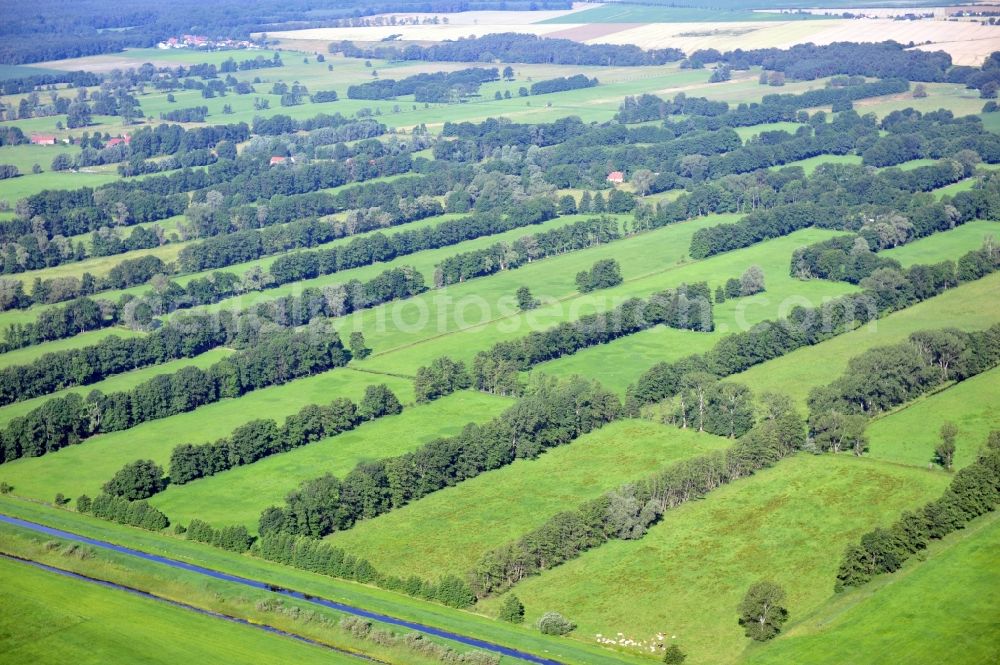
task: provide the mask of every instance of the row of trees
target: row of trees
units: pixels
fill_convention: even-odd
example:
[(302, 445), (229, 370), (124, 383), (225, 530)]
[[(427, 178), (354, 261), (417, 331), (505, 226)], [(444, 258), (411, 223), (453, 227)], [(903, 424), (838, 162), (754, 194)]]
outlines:
[(662, 324), (673, 328), (709, 332), (714, 328), (710, 293), (707, 283), (701, 282), (654, 294), (647, 300), (633, 298), (606, 312), (585, 315), (574, 321), (561, 323), (547, 330), (534, 332), (515, 340), (499, 342), (489, 349), (476, 354), (471, 373), (472, 386), (481, 391), (503, 395), (518, 394), (518, 373), (529, 369), (536, 364), (574, 353), (584, 348), (606, 343)]
[(147, 255), (137, 258), (124, 260), (116, 265), (103, 277), (95, 277), (87, 271), (80, 278), (74, 277), (35, 278), (30, 293), (25, 293), (23, 281), (0, 278), (0, 311), (15, 309), (26, 309), (36, 304), (52, 304), (94, 294), (107, 289), (122, 289), (142, 284), (150, 280), (155, 275), (168, 273), (169, 268), (158, 256)]
[(597, 78), (589, 78), (582, 74), (578, 74), (567, 77), (560, 77), (534, 82), (530, 87), (530, 94), (535, 95), (546, 94), (584, 88), (595, 87), (599, 84)]
[(992, 431), (976, 461), (957, 472), (942, 496), (913, 511), (904, 512), (898, 520), (888, 528), (878, 528), (863, 535), (858, 543), (847, 546), (836, 575), (835, 590), (839, 592), (847, 588), (861, 586), (876, 576), (897, 571), (907, 559), (919, 554), (934, 540), (940, 540), (950, 533), (963, 528), (973, 519), (994, 510), (1000, 501), (1000, 431)]
[(219, 548), (239, 553), (244, 553), (249, 550), (255, 539), (243, 525), (233, 525), (222, 527), (218, 529), (199, 519), (192, 519), (187, 526), (184, 534), (187, 539), (212, 545)]
[(459, 253), (446, 258), (436, 267), (434, 278), (435, 286), (441, 287), (509, 269), (515, 269), (527, 263), (543, 258), (610, 242), (622, 237), (619, 223), (613, 218), (602, 216), (568, 224), (564, 226), (523, 237), (511, 243), (501, 242), (482, 249)]
[(512, 213), (504, 216), (496, 213), (474, 214), (463, 219), (443, 221), (434, 226), (401, 231), (389, 236), (377, 233), (358, 238), (344, 245), (307, 252), (300, 252), (278, 256), (269, 269), (275, 282), (279, 284), (291, 282), (389, 260), (419, 251), (452, 245), (463, 241), (504, 232), (516, 228), (538, 224), (556, 217), (556, 207), (550, 200), (538, 198), (526, 201), (516, 206)]
[(915, 50), (893, 41), (870, 43), (839, 42), (823, 45), (809, 43), (795, 45), (787, 49), (771, 48), (747, 50), (739, 49), (723, 53), (713, 49), (697, 50), (687, 58), (692, 65), (717, 62), (723, 62), (735, 69), (748, 69), (754, 65), (770, 71), (782, 71), (788, 78), (800, 80), (814, 80), (825, 76), (842, 75), (863, 76), (885, 79), (897, 78), (912, 81), (945, 81), (952, 66), (951, 56), (941, 50), (934, 52)]
[(1, 463), (22, 457), (36, 457), (76, 443), (97, 434), (127, 429), (141, 423), (188, 411), (223, 398), (237, 397), (262, 387), (279, 384), (346, 364), (351, 355), (342, 348), (338, 335), (331, 330), (308, 330), (301, 332), (287, 330), (269, 335), (253, 347), (236, 353), (203, 370), (193, 366), (183, 368), (174, 373), (156, 376), (127, 391), (105, 394), (95, 390), (85, 398), (75, 393), (59, 398), (52, 398), (27, 414), (11, 420), (0, 435), (2, 446)]
[(906, 342), (873, 348), (851, 359), (844, 374), (828, 385), (813, 389), (808, 398), (810, 413), (810, 434), (816, 450), (837, 452), (851, 450), (858, 455), (863, 453), (867, 444), (864, 434), (867, 420), (930, 391), (949, 381), (961, 381), (997, 366), (1000, 362), (1000, 324), (987, 329), (968, 333), (952, 328), (920, 331), (912, 334)]
[(414, 95), (416, 102), (447, 102), (453, 89), (458, 89), (462, 97), (477, 93), (482, 83), (500, 80), (499, 71), (495, 68), (469, 68), (450, 72), (420, 73), (400, 80), (382, 79), (348, 86), (347, 97), (353, 99), (386, 100), (405, 95)]
[[(859, 231), (865, 223), (865, 215), (871, 205), (903, 210), (921, 224), (921, 231), (928, 233), (956, 222), (999, 215), (994, 194), (1000, 183), (991, 177), (974, 189), (957, 194), (944, 206), (935, 206), (932, 200), (912, 196), (912, 192), (921, 190), (925, 187), (935, 188), (966, 177), (966, 169), (959, 162), (947, 160), (943, 163), (915, 169), (920, 172), (914, 176), (905, 175), (897, 169), (871, 174), (862, 167), (842, 165), (822, 165), (813, 174), (796, 185), (787, 184), (789, 196), (771, 208), (755, 210), (736, 222), (700, 229), (693, 234), (690, 252), (693, 257), (702, 258), (752, 245), (763, 240), (781, 236), (812, 226)], [(681, 199), (658, 210), (657, 216), (676, 216), (683, 213), (688, 201)], [(874, 219), (869, 226), (869, 232), (877, 237), (879, 230), (875, 225), (884, 220)]]
[(474, 593), (480, 597), (502, 592), (523, 579), (559, 565), (613, 539), (632, 540), (640, 538), (668, 510), (691, 500), (698, 499), (716, 488), (770, 466), (799, 449), (805, 442), (804, 423), (791, 407), (788, 397), (778, 396), (769, 399), (766, 418), (727, 450), (714, 452), (677, 463), (655, 474), (621, 486), (591, 501), (556, 514), (539, 527), (513, 542), (498, 547), (483, 554), (469, 574)]
[[(23, 324), (11, 324), (6, 330), (2, 349), (8, 350), (72, 336), (82, 332), (103, 328), (122, 322), (135, 329), (153, 330), (160, 325), (157, 317), (182, 309), (214, 303), (249, 290), (237, 275), (225, 272), (215, 272), (203, 278), (192, 279), (184, 286), (172, 281), (160, 284), (140, 297), (125, 293), (117, 303), (83, 297), (61, 306), (48, 308), (41, 312), (36, 321)], [(300, 295), (276, 299), (255, 305), (243, 314), (282, 325), (305, 325), (315, 316), (337, 316), (425, 291), (423, 275), (407, 265), (384, 271), (365, 283), (355, 280), (321, 290), (307, 287)], [(256, 272), (250, 272), (250, 281), (259, 278)]]
[[(809, 91), (799, 94), (777, 94), (765, 95), (759, 103), (741, 104), (733, 110), (724, 102), (686, 96), (686, 93), (678, 93), (673, 100), (665, 100), (655, 95), (646, 93), (636, 97), (626, 97), (619, 109), (616, 120), (623, 123), (635, 123), (666, 119), (671, 116), (683, 115), (702, 128), (712, 130), (724, 127), (750, 126), (775, 122), (800, 120), (799, 111), (820, 106), (845, 106), (849, 109), (851, 102), (861, 99), (904, 92), (909, 89), (908, 81), (901, 79), (886, 79), (867, 83), (863, 82), (846, 87), (831, 87)], [(838, 107), (835, 111), (847, 110)]]
[(204, 122), (208, 114), (208, 106), (193, 107), (174, 109), (160, 113), (160, 119), (169, 122), (182, 122), (186, 123), (197, 122)]
[(213, 442), (199, 445), (185, 444), (178, 446), (172, 451), (169, 469), (169, 481), (173, 484), (182, 484), (245, 464), (353, 429), (363, 422), (402, 412), (402, 406), (397, 398), (385, 384), (368, 386), (360, 403), (356, 405), (347, 398), (339, 398), (326, 405), (311, 404), (304, 407), (297, 413), (288, 416), (282, 426), (270, 419), (253, 420), (236, 428), (231, 435)]
[(534, 383), (516, 403), (495, 419), (483, 425), (468, 424), (459, 435), (433, 441), (412, 452), (396, 457), (361, 463), (341, 479), (328, 475), (304, 482), (299, 489), (289, 494), (284, 507), (270, 507), (261, 514), (259, 530), (262, 536), (281, 532), (318, 537), (349, 528), (360, 519), (371, 518), (407, 504), (440, 489), (512, 463), (515, 459), (535, 457), (549, 448), (564, 444), (619, 417), (621, 410), (620, 400), (597, 384), (577, 377), (563, 382), (546, 379)]
[(251, 328), (249, 324), (236, 319), (227, 311), (215, 313), (193, 313), (179, 316), (145, 336), (125, 337), (110, 335), (93, 345), (45, 354), (28, 364), (0, 368), (0, 406), (27, 399), (70, 387), (94, 383), (112, 375), (185, 357), (194, 357), (210, 349), (222, 346), (245, 348), (258, 342), (258, 331)]
[(657, 65), (684, 59), (684, 53), (676, 48), (646, 50), (634, 45), (587, 44), (567, 39), (555, 39), (517, 33), (498, 33), (476, 37), (462, 38), (425, 47), (414, 45), (400, 48), (389, 43), (360, 47), (349, 41), (329, 44), (329, 53), (342, 53), (346, 56), (383, 59), (455, 62), (492, 62), (496, 60), (513, 63), (611, 66), (632, 66)]
[(145, 500), (131, 501), (123, 497), (106, 494), (101, 494), (92, 500), (84, 495), (77, 500), (77, 509), (81, 512), (87, 513), (99, 518), (152, 531), (160, 531), (169, 525), (169, 520), (162, 512), (148, 504)]

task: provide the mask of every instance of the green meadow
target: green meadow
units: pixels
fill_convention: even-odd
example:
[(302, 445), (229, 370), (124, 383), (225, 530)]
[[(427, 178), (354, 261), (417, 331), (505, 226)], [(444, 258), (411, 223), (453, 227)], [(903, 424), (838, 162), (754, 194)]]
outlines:
[(302, 482), (326, 473), (342, 477), (362, 461), (395, 456), (408, 452), (436, 438), (457, 435), (468, 422), (485, 422), (509, 407), (513, 400), (470, 391), (462, 391), (428, 404), (408, 407), (399, 415), (387, 416), (344, 433), (191, 483), (171, 486), (150, 501), (173, 519), (185, 522), (197, 517), (214, 525), (242, 524), (255, 533), (261, 511), (272, 505), (280, 505), (287, 494)]
[(519, 461), (431, 495), (398, 510), (358, 523), (352, 529), (329, 536), (326, 540), (372, 562), (377, 569), (401, 576), (412, 574), (427, 577), (448, 573), (464, 576), (486, 550), (515, 539), (546, 521), (559, 509), (575, 505), (616, 488), (626, 482), (652, 474), (674, 462), (731, 445), (728, 439), (639, 420), (618, 421), (532, 459)]
[(338, 397), (347, 397), (356, 402), (360, 400), (367, 385), (386, 383), (404, 403), (413, 401), (412, 384), (409, 380), (345, 368), (341, 368), (252, 392), (239, 398), (223, 400), (169, 418), (149, 421), (131, 429), (94, 436), (82, 443), (36, 458), (24, 458), (0, 465), (0, 480), (13, 486), (18, 495), (50, 501), (57, 491), (71, 498), (86, 493), (92, 496), (100, 492), (101, 487), (121, 466), (138, 459), (151, 459), (166, 468), (173, 447), (185, 443), (203, 443), (227, 436), (235, 427), (264, 416), (283, 422), (283, 418), (310, 404), (327, 403)]
[(765, 319), (784, 318), (794, 305), (816, 306), (825, 300), (855, 290), (851, 285), (820, 280), (802, 281), (788, 276), (788, 267), (793, 249), (837, 235), (826, 230), (808, 229), (787, 236), (678, 267), (672, 270), (672, 285), (688, 282), (707, 281), (712, 291), (731, 277), (737, 277), (751, 265), (759, 265), (765, 273), (766, 291), (754, 296), (727, 300), (712, 307), (716, 328), (711, 334), (681, 330), (661, 326), (615, 340), (607, 344), (582, 350), (574, 354), (538, 365), (535, 371), (559, 375), (592, 374), (600, 376), (603, 384), (621, 392), (647, 369), (657, 362), (674, 360), (707, 350), (729, 333), (747, 329)]
[(4, 426), (13, 418), (21, 416), (38, 407), (48, 399), (63, 397), (72, 393), (86, 397), (92, 390), (99, 390), (106, 394), (114, 392), (130, 390), (141, 383), (161, 374), (171, 374), (183, 368), (192, 366), (205, 369), (233, 353), (230, 349), (219, 348), (210, 350), (192, 358), (184, 358), (114, 375), (101, 381), (83, 386), (65, 389), (0, 407), (0, 427)]
[(926, 467), (932, 464), (935, 448), (940, 442), (940, 426), (948, 420), (958, 426), (959, 432), (956, 441), (955, 468), (961, 468), (974, 461), (990, 431), (1000, 429), (1000, 368), (995, 368), (909, 404), (903, 408), (877, 418), (870, 423), (866, 433), (869, 439), (869, 457), (898, 463)]
[[(773, 579), (787, 590), (786, 606), (791, 617), (801, 617), (830, 600), (841, 550), (875, 525), (892, 523), (901, 510), (915, 507), (939, 495), (949, 480), (944, 474), (896, 466), (844, 454), (816, 456), (802, 453), (754, 476), (714, 490), (704, 498), (670, 510), (643, 538), (633, 541), (614, 540), (567, 563), (516, 585), (512, 592), (525, 604), (528, 620), (550, 610), (560, 611), (578, 624), (574, 639), (595, 643), (598, 635), (642, 641), (661, 633), (680, 645), (693, 663), (736, 663), (747, 642), (737, 621), (736, 608), (749, 585), (761, 579)], [(486, 604), (495, 611), (498, 601)]]
[(880, 255), (897, 260), (905, 267), (915, 264), (931, 264), (946, 260), (956, 260), (965, 253), (981, 247), (986, 238), (992, 238), (995, 242), (1000, 236), (1000, 221), (975, 220), (949, 230), (918, 239), (904, 245), (881, 252)]
[(954, 327), (966, 330), (984, 329), (1000, 321), (1000, 309), (992, 305), (1000, 288), (1000, 273), (976, 281), (964, 284), (928, 300), (892, 314), (855, 330), (832, 338), (814, 346), (802, 348), (733, 376), (732, 381), (748, 384), (755, 392), (785, 392), (803, 406), (811, 389), (831, 382), (843, 373), (850, 359), (873, 347), (905, 341), (910, 334), (919, 330), (946, 327)]
[(902, 571), (830, 601), (815, 612), (794, 623), (787, 632), (772, 643), (748, 648), (743, 662), (749, 665), (778, 665), (807, 662), (817, 665), (837, 665), (848, 662), (858, 665), (878, 665), (889, 662), (903, 662), (915, 665), (936, 665), (944, 662), (956, 665), (978, 665), (1000, 660), (1000, 625), (993, 591), (1000, 587), (1000, 571), (996, 564), (996, 554), (1000, 547), (1000, 519), (994, 514), (980, 518), (931, 547), (926, 560), (909, 561)]
[[(748, 255), (727, 254), (700, 261), (687, 259), (689, 233), (724, 216), (701, 218), (609, 244), (548, 259), (481, 280), (475, 280), (411, 299), (396, 309), (391, 305), (349, 316), (345, 327), (363, 329), (367, 339), (370, 331), (376, 353), (363, 365), (385, 371), (414, 371), (442, 354), (469, 361), (478, 352), (501, 340), (513, 338), (594, 312), (606, 311), (629, 297), (649, 297), (653, 293), (685, 283), (709, 279), (715, 284), (736, 276), (771, 252), (790, 257), (793, 248), (831, 236), (829, 231), (810, 229), (762, 244)], [(616, 258), (622, 266), (624, 284), (589, 294), (578, 294), (572, 276), (603, 258)], [(517, 313), (512, 296), (521, 285), (531, 285), (533, 294), (543, 299), (541, 308)], [(843, 293), (846, 289), (839, 285), (820, 285), (815, 293)], [(395, 325), (382, 331), (380, 321), (387, 320), (387, 308)]]

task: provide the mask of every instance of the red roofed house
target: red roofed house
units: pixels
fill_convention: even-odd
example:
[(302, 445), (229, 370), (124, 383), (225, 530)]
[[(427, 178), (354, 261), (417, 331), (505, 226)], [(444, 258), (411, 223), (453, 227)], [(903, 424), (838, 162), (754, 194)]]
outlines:
[(109, 147), (117, 145), (121, 143), (130, 144), (131, 136), (127, 134), (122, 137), (117, 137), (109, 139), (105, 147)]
[(294, 163), (294, 158), (281, 156), (272, 156), (269, 161), (270, 166), (281, 165), (289, 163)]
[(30, 143), (38, 145), (55, 145), (57, 142), (55, 135), (32, 134), (30, 138)]
[(619, 171), (614, 171), (609, 173), (607, 177), (607, 181), (616, 184), (622, 184), (625, 180), (623, 172)]

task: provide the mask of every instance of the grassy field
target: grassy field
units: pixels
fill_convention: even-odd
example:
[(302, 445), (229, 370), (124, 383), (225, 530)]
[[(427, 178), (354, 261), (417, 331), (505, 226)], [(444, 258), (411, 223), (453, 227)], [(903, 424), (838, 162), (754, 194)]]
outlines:
[[(184, 247), (191, 243), (173, 243), (151, 250), (142, 250), (106, 257), (95, 258), (80, 262), (18, 274), (18, 277), (25, 281), (30, 292), (30, 280), (37, 276), (45, 278), (56, 276), (79, 276), (88, 271), (95, 275), (104, 275), (120, 261), (149, 254), (156, 255), (165, 261), (173, 261)], [(276, 260), (277, 254), (259, 259), (212, 270), (208, 270), (177, 276), (173, 280), (185, 287), (192, 279), (205, 277), (215, 272), (227, 272), (240, 275), (255, 267), (266, 269)], [(457, 214), (445, 214), (399, 226), (391, 230), (381, 229), (338, 239), (310, 249), (328, 248), (346, 244), (358, 237), (369, 236), (377, 232), (390, 233), (406, 230), (412, 230), (434, 225), (447, 220), (463, 217)], [(35, 320), (42, 311), (63, 306), (59, 303), (52, 305), (38, 305), (25, 310), (11, 310), (0, 313), (0, 330), (12, 323), (24, 323)], [(124, 293), (137, 296), (150, 292), (151, 286), (146, 283), (124, 289), (108, 290), (95, 294), (95, 298), (118, 301)], [(173, 217), (158, 223), (175, 226), (177, 218)], [(530, 230), (522, 230), (523, 234), (530, 234)]]
[(804, 125), (794, 122), (775, 122), (743, 127), (736, 127), (732, 129), (745, 141), (764, 132), (777, 131), (785, 131), (789, 133), (794, 134), (798, 128)]
[(369, 559), (377, 569), (403, 576), (411, 574), (426, 577), (452, 572), (462, 577), (488, 549), (510, 541), (545, 522), (551, 515), (597, 496), (635, 478), (643, 477), (682, 459), (731, 445), (727, 439), (638, 420), (616, 422), (532, 460), (523, 460), (430, 495), (414, 503), (328, 537), (329, 541), (356, 555)]
[(0, 479), (13, 485), (18, 495), (50, 501), (56, 491), (73, 498), (84, 492), (93, 495), (99, 492), (101, 485), (126, 463), (139, 459), (151, 459), (166, 467), (172, 448), (183, 443), (202, 443), (226, 436), (236, 427), (256, 418), (267, 417), (283, 422), (283, 418), (309, 404), (330, 402), (337, 397), (347, 397), (359, 401), (367, 385), (385, 383), (406, 403), (413, 400), (412, 386), (409, 380), (343, 368), (252, 392), (238, 399), (228, 399), (164, 419), (149, 421), (131, 429), (96, 436), (83, 443), (37, 458), (23, 458), (0, 466)]
[(973, 461), (991, 430), (1000, 429), (1000, 367), (991, 370), (912, 403), (904, 408), (873, 420), (866, 431), (870, 441), (869, 455), (873, 458), (925, 467), (931, 463), (935, 448), (940, 441), (940, 426), (946, 421), (954, 422), (960, 428), (956, 447), (955, 468), (962, 468)]
[(71, 388), (15, 403), (0, 408), (0, 427), (4, 426), (13, 418), (24, 415), (37, 407), (50, 398), (61, 397), (73, 393), (86, 397), (92, 390), (99, 390), (106, 394), (113, 392), (128, 390), (153, 377), (162, 374), (170, 374), (186, 367), (193, 366), (204, 369), (230, 355), (232, 350), (219, 348), (210, 350), (192, 358), (184, 358), (114, 375), (99, 382), (83, 386)]
[(97, 187), (118, 180), (119, 176), (114, 173), (62, 172), (54, 172), (46, 171), (39, 174), (28, 174), (15, 178), (0, 180), (0, 201), (7, 201), (12, 207), (20, 199), (40, 192), (47, 189), (73, 189), (83, 187)]
[(34, 663), (38, 664), (124, 662), (173, 664), (179, 662), (278, 663), (356, 663), (357, 659), (246, 626), (239, 625), (153, 600), (38, 569), (23, 563), (0, 559), (0, 601), (5, 609), (0, 619), (0, 663)]
[[(749, 585), (762, 578), (773, 578), (788, 592), (787, 608), (794, 619), (822, 606), (832, 595), (834, 576), (843, 547), (877, 524), (889, 524), (901, 510), (914, 507), (940, 494), (949, 479), (944, 475), (847, 456), (801, 454), (755, 476), (713, 491), (704, 499), (672, 510), (638, 541), (612, 541), (568, 563), (516, 585), (513, 591), (524, 603), (530, 620), (549, 610), (560, 611), (580, 625), (573, 637), (594, 643), (596, 635), (615, 636), (620, 630), (630, 639), (645, 640), (659, 632), (676, 639), (693, 663), (735, 663), (747, 642), (737, 621), (736, 607)], [(497, 599), (488, 605), (496, 609)]]
[(34, 345), (0, 354), (0, 366), (22, 365), (32, 362), (44, 354), (92, 345), (109, 336), (126, 337), (137, 337), (146, 334), (141, 332), (119, 327), (113, 327), (82, 333), (73, 337)]
[(810, 616), (790, 627), (786, 634), (768, 644), (749, 649), (743, 662), (749, 665), (778, 665), (807, 662), (816, 665), (837, 665), (848, 662), (858, 665), (874, 665), (890, 662), (930, 665), (947, 662), (956, 665), (977, 665), (1000, 661), (1000, 611), (995, 590), (1000, 589), (1000, 569), (996, 564), (996, 554), (1000, 547), (1000, 517), (993, 514), (983, 517), (931, 547), (927, 561), (911, 560), (901, 572), (883, 578), (868, 586), (835, 599)]
[(749, 385), (755, 392), (776, 391), (789, 393), (799, 404), (804, 404), (810, 389), (833, 381), (844, 371), (850, 359), (870, 348), (903, 341), (914, 331), (950, 326), (966, 330), (983, 329), (1000, 321), (1000, 308), (986, 305), (994, 302), (1000, 290), (1000, 274), (994, 274), (980, 280), (962, 285), (936, 297), (895, 313), (849, 333), (840, 335), (817, 345), (803, 348), (733, 376), (731, 380)]
[(902, 246), (884, 251), (880, 255), (897, 260), (905, 267), (918, 263), (931, 264), (950, 259), (955, 260), (969, 251), (981, 248), (986, 237), (992, 237), (995, 241), (1000, 235), (1000, 222), (994, 221), (976, 220), (950, 230), (934, 234), (914, 241)]
[(216, 525), (243, 524), (255, 533), (261, 511), (271, 505), (280, 505), (287, 494), (301, 483), (328, 472), (340, 478), (361, 461), (399, 455), (414, 449), (436, 438), (455, 435), (469, 422), (484, 422), (499, 414), (511, 404), (511, 400), (476, 392), (463, 391), (428, 404), (405, 409), (402, 414), (382, 418), (351, 431), (266, 459), (181, 486), (171, 486), (163, 493), (153, 498), (152, 502), (172, 519), (186, 523), (194, 517)]
[(800, 281), (788, 275), (789, 260), (794, 249), (835, 235), (820, 229), (809, 229), (734, 252), (726, 253), (674, 269), (673, 284), (706, 280), (713, 290), (731, 276), (738, 276), (750, 265), (759, 265), (765, 273), (767, 291), (752, 297), (733, 299), (714, 306), (716, 329), (713, 333), (699, 333), (668, 328), (662, 326), (623, 338), (539, 365), (535, 371), (560, 375), (584, 374), (598, 376), (606, 386), (621, 392), (643, 372), (657, 362), (675, 360), (691, 354), (706, 351), (723, 337), (735, 331), (744, 330), (761, 321), (785, 316), (793, 305), (816, 306), (824, 300), (855, 290), (851, 285), (820, 280)]
[(912, 98), (912, 92), (855, 101), (854, 108), (860, 114), (873, 113), (880, 118), (898, 109), (909, 107), (925, 113), (943, 108), (953, 111), (956, 116), (961, 116), (980, 113), (985, 102), (979, 96), (976, 90), (967, 89), (964, 85), (949, 83), (924, 83), (929, 96), (922, 98)]
[[(764, 243), (747, 254), (727, 254), (696, 262), (686, 259), (688, 239), (694, 230), (719, 219), (702, 218), (617, 242), (541, 261), (482, 280), (475, 280), (420, 296), (397, 306), (387, 306), (349, 316), (343, 329), (361, 328), (377, 352), (362, 365), (384, 371), (411, 372), (442, 354), (470, 360), (476, 352), (501, 340), (519, 336), (596, 311), (606, 311), (628, 297), (647, 297), (656, 291), (707, 278), (714, 285), (743, 272), (748, 266), (772, 253), (789, 257), (794, 248), (830, 236), (828, 231), (810, 230)], [(576, 272), (590, 267), (596, 259), (612, 257), (620, 261), (625, 282), (616, 287), (581, 296), (571, 278)], [(520, 285), (531, 285), (532, 292), (544, 302), (538, 309), (518, 313), (510, 297)], [(845, 287), (824, 285), (806, 293), (815, 297), (844, 292)]]
[(779, 166), (771, 167), (773, 169), (779, 169), (791, 166), (798, 166), (802, 167), (806, 174), (812, 174), (819, 165), (824, 164), (840, 164), (859, 165), (863, 162), (859, 155), (821, 155), (787, 163)]

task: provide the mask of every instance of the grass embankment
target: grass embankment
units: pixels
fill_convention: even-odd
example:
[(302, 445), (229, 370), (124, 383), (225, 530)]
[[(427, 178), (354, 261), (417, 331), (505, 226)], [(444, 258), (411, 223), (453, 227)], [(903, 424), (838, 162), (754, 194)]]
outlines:
[[(99, 539), (121, 544), (248, 578), (264, 580), (269, 583), (389, 615), (508, 645), (580, 665), (645, 662), (592, 645), (544, 636), (531, 627), (515, 626), (469, 612), (461, 611), (357, 583), (342, 581), (241, 555), (171, 536), (147, 532), (67, 511), (0, 496), (0, 512)], [(192, 588), (204, 590), (209, 597), (218, 593), (255, 598), (249, 592), (220, 581), (206, 579), (193, 573), (166, 568), (161, 565), (101, 550), (95, 557), (102, 561), (111, 561), (123, 577), (107, 575), (103, 577), (170, 597), (162, 590), (181, 587), (179, 599), (192, 599)], [(23, 535), (25, 531), (0, 524), (5, 544), (8, 533)]]

